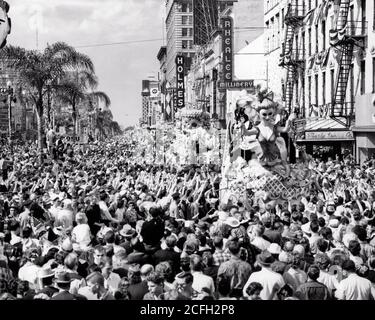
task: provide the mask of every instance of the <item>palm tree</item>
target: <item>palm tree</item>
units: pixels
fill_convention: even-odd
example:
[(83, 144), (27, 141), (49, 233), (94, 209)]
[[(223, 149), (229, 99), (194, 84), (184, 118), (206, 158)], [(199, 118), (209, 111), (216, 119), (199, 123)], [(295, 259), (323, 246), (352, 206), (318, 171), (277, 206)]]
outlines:
[(38, 122), (38, 146), (40, 154), (40, 161), (42, 161), (43, 148), (45, 147), (44, 128), (44, 106), (47, 95), (51, 87), (56, 86), (60, 80), (64, 78), (67, 72), (75, 70), (82, 70), (90, 72), (94, 74), (94, 65), (89, 57), (76, 51), (74, 48), (62, 42), (58, 42), (51, 45), (48, 45), (44, 51), (27, 50), (21, 47), (7, 46), (4, 50), (4, 56), (8, 59), (10, 66), (16, 69), (19, 74), (19, 85), (27, 90), (27, 94), (31, 97), (36, 109)]
[(74, 140), (76, 136), (77, 127), (78, 107), (89, 100), (92, 93), (88, 93), (88, 89), (93, 90), (97, 87), (98, 83), (97, 77), (92, 72), (85, 70), (81, 70), (66, 74), (66, 76), (59, 84), (57, 88), (57, 97), (61, 102), (66, 103), (72, 107), (73, 133)]

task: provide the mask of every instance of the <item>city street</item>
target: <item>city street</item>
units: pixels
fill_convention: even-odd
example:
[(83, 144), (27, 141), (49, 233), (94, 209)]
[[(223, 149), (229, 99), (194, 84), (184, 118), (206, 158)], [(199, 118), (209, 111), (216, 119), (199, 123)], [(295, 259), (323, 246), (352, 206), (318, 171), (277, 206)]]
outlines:
[[(143, 317), (218, 316), (236, 319), (247, 309), (238, 300), (375, 300), (375, 40), (374, 2), (342, 0), (291, 1), (148, 0), (68, 1), (54, 0), (0, 1), (0, 300), (142, 300), (144, 305), (130, 305), (126, 311)], [(177, 302), (157, 305), (151, 302), (163, 300), (195, 300), (180, 309)]]

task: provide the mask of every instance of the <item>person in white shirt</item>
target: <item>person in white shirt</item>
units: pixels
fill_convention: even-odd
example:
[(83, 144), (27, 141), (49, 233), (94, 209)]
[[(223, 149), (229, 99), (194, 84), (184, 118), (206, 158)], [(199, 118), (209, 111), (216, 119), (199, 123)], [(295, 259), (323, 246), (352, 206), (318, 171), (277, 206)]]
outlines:
[(262, 237), (265, 229), (264, 228), (264, 227), (260, 225), (256, 225), (252, 228), (251, 232), (251, 236), (252, 240), (251, 239), (251, 244), (255, 246), (260, 250), (262, 251), (266, 250), (270, 247), (271, 243)]
[(20, 280), (29, 282), (30, 288), (33, 289), (38, 289), (38, 281), (39, 271), (42, 269), (34, 263), (36, 259), (39, 255), (38, 250), (34, 248), (35, 249), (30, 249), (27, 251), (25, 255), (27, 259), (27, 262), (19, 269), (18, 273), (18, 277)]
[(335, 297), (340, 300), (375, 300), (375, 289), (369, 280), (365, 278), (358, 276), (356, 273), (355, 263), (352, 260), (348, 260), (343, 263), (342, 267), (347, 276), (348, 277), (340, 282), (335, 293)]
[(78, 244), (78, 246), (82, 249), (87, 248), (91, 241), (91, 237), (90, 228), (88, 224), (87, 223), (87, 218), (85, 214), (81, 212), (76, 215), (76, 218), (77, 226), (74, 227), (72, 231), (72, 242)]
[(54, 225), (57, 227), (62, 227), (66, 230), (70, 229), (71, 230), (73, 228), (74, 214), (72, 207), (72, 201), (69, 199), (65, 199), (63, 202), (63, 209), (58, 212), (58, 215)]
[(295, 292), (299, 286), (307, 281), (307, 275), (304, 271), (300, 269), (301, 263), (302, 260), (298, 252), (293, 252), (292, 255), (292, 264), (290, 268), (285, 272), (283, 276), (284, 280), (294, 291)]
[(198, 255), (193, 254), (190, 258), (190, 267), (192, 271), (193, 278), (193, 282), (192, 287), (197, 293), (201, 293), (203, 291), (203, 287), (209, 290), (211, 294), (214, 294), (215, 290), (215, 286), (212, 277), (203, 274), (203, 263), (202, 258)]
[(282, 288), (285, 284), (283, 277), (278, 273), (271, 270), (271, 265), (275, 260), (271, 253), (266, 250), (257, 256), (257, 263), (262, 267), (261, 271), (255, 272), (251, 274), (248, 280), (243, 289), (243, 296), (248, 299), (247, 289), (249, 285), (253, 282), (257, 282), (261, 284), (263, 288), (260, 294), (260, 298), (263, 300), (274, 300), (277, 298), (277, 294), (278, 290)]
[(56, 220), (58, 216), (61, 209), (61, 202), (58, 196), (56, 195), (55, 194), (53, 198), (52, 196), (53, 205), (48, 210), (52, 217)]
[(107, 194), (101, 194), (100, 196), (100, 200), (98, 203), (99, 207), (101, 211), (101, 218), (104, 220), (112, 222), (118, 223), (118, 220), (114, 219), (111, 215), (108, 208), (107, 203), (106, 205)]

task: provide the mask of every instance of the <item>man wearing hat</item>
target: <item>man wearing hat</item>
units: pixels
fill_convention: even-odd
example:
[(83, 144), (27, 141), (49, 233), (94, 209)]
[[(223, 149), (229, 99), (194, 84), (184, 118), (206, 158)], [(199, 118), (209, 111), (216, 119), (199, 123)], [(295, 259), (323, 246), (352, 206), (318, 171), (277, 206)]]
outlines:
[(285, 284), (283, 277), (279, 274), (271, 270), (271, 266), (275, 259), (269, 251), (265, 250), (257, 256), (257, 264), (261, 266), (261, 271), (256, 272), (252, 273), (243, 289), (243, 295), (248, 298), (247, 291), (247, 287), (253, 282), (257, 282), (261, 284), (263, 288), (260, 294), (260, 298), (263, 300), (276, 300), (278, 290), (282, 288)]
[(51, 266), (44, 266), (39, 272), (38, 278), (39, 278), (40, 287), (42, 288), (38, 293), (38, 294), (42, 293), (45, 294), (51, 298), (53, 295), (58, 293), (60, 291), (55, 287), (53, 286), (53, 282), (55, 274), (55, 272), (49, 267)]
[(66, 272), (58, 272), (55, 276), (54, 281), (56, 286), (59, 291), (50, 299), (53, 300), (87, 300), (87, 298), (79, 294), (72, 294), (69, 292), (70, 286), (70, 284), (72, 280), (68, 273)]

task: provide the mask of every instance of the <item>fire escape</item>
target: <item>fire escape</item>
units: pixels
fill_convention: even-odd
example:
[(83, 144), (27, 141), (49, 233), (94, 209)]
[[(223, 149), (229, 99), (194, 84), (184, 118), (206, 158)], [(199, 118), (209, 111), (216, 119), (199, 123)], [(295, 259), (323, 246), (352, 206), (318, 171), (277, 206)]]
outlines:
[[(292, 113), (293, 95), (295, 82), (298, 77), (299, 72), (303, 72), (305, 66), (303, 49), (299, 48), (297, 43), (295, 43), (295, 37), (300, 27), (303, 26), (303, 21), (305, 14), (304, 5), (299, 5), (293, 0), (292, 3), (288, 4), (288, 8), (284, 19), (286, 28), (285, 35), (285, 40), (282, 47), (282, 52), (280, 56), (280, 61), (279, 66), (286, 68), (286, 82), (284, 90), (285, 109)], [(295, 110), (297, 114), (301, 110)]]
[(354, 51), (355, 46), (360, 48), (364, 48), (367, 31), (367, 22), (363, 21), (356, 21), (348, 20), (348, 17), (350, 9), (350, 0), (341, 0), (339, 6), (336, 28), (330, 31), (330, 45), (338, 51), (338, 73), (336, 78), (335, 89), (331, 106), (329, 112), (331, 118), (348, 128), (351, 126), (354, 120), (355, 113), (354, 108), (354, 101), (346, 102), (346, 96), (347, 86), (351, 69)]

